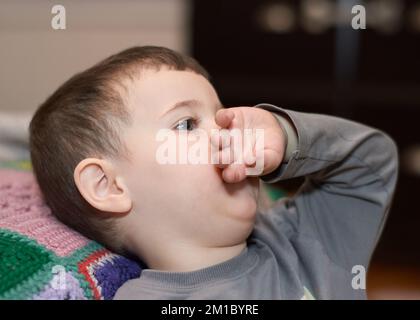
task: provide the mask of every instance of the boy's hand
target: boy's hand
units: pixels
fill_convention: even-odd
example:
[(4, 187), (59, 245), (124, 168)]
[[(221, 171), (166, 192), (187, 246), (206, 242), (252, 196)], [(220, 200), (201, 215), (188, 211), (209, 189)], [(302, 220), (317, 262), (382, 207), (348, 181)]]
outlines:
[[(287, 137), (276, 118), (268, 111), (262, 109), (251, 107), (235, 107), (227, 109), (221, 109), (216, 113), (215, 120), (218, 125), (223, 129), (231, 130), (235, 129), (241, 132), (252, 132), (251, 148), (242, 147), (242, 150), (235, 148), (233, 138), (228, 138), (224, 142), (222, 137), (212, 137), (212, 143), (219, 148), (218, 150), (219, 163), (215, 165), (223, 169), (222, 175), (224, 180), (229, 183), (236, 183), (244, 180), (247, 176), (247, 171), (251, 172), (250, 176), (259, 176), (267, 174), (273, 171), (279, 166), (283, 159), (287, 145)], [(264, 138), (259, 141), (263, 141), (259, 152), (255, 149), (259, 137), (256, 133), (256, 129), (263, 129)], [(230, 163), (222, 163), (222, 157), (223, 153), (228, 153), (231, 159)], [(261, 170), (249, 170), (259, 164), (263, 163)], [(252, 171), (259, 171), (259, 174), (253, 174)], [(243, 154), (236, 154), (241, 151)], [(252, 154), (248, 153), (252, 149)]]

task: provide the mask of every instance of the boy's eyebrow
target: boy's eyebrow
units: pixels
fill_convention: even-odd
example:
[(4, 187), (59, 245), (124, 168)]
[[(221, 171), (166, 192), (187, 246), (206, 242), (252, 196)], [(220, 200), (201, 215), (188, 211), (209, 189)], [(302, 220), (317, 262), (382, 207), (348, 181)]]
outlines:
[(178, 102), (169, 108), (160, 115), (159, 118), (161, 118), (168, 113), (173, 110), (177, 108), (184, 107), (196, 107), (201, 105), (202, 103), (199, 101), (195, 99), (190, 99), (192, 100), (185, 100)]

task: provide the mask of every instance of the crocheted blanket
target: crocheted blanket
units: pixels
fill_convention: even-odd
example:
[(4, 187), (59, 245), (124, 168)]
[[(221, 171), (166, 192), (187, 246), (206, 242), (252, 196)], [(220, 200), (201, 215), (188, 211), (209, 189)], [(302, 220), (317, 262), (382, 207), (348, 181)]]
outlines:
[(0, 299), (112, 299), (117, 289), (126, 281), (140, 276), (143, 265), (111, 252), (99, 244), (86, 238), (66, 226), (56, 219), (44, 202), (28, 163), (13, 165), (6, 169), (0, 167)]

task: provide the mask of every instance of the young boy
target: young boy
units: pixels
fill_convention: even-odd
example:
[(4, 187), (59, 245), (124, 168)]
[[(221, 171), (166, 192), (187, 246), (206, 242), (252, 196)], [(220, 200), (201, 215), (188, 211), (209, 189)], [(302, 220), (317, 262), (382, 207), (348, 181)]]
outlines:
[[(249, 107), (223, 108), (206, 72), (195, 60), (165, 48), (148, 46), (131, 48), (108, 58), (64, 83), (36, 112), (30, 125), (30, 142), (33, 167), (46, 202), (59, 219), (88, 237), (100, 242), (116, 252), (136, 257), (148, 265), (139, 278), (127, 282), (118, 291), (114, 299), (366, 299), (364, 279), (370, 259), (386, 220), (397, 180), (398, 157), (396, 145), (391, 138), (379, 130), (354, 122), (330, 116), (297, 112), (266, 104)], [(220, 129), (224, 132), (264, 129), (263, 168), (257, 176), (248, 174), (246, 170), (256, 164), (256, 159), (240, 153), (243, 162), (223, 162), (162, 164), (157, 158), (162, 143), (157, 137), (162, 130), (173, 132), (177, 138), (198, 136), (198, 132), (209, 132)], [(301, 176), (305, 176), (305, 182), (293, 197), (280, 200), (268, 212), (256, 213), (259, 179), (270, 183)], [(238, 151), (223, 139), (201, 139), (199, 143), (218, 159)]]

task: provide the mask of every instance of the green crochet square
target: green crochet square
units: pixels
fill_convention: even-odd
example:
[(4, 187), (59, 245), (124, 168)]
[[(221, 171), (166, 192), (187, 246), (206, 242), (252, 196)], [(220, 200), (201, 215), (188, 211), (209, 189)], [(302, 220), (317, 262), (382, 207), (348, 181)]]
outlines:
[(31, 240), (16, 233), (8, 231), (9, 230), (0, 229), (0, 296), (12, 288), (14, 288), (35, 274), (48, 264), (52, 262), (53, 258), (51, 254)]
[(0, 162), (0, 168), (17, 169), (15, 170), (29, 171), (32, 169), (32, 165), (30, 160), (18, 160), (14, 161), (6, 161)]

